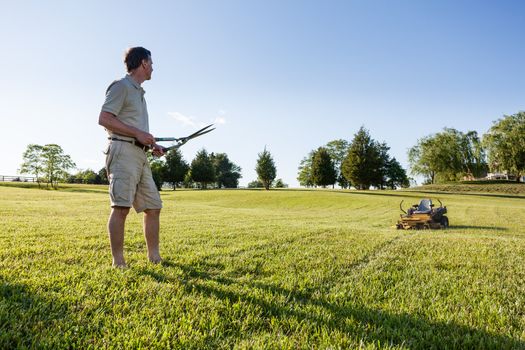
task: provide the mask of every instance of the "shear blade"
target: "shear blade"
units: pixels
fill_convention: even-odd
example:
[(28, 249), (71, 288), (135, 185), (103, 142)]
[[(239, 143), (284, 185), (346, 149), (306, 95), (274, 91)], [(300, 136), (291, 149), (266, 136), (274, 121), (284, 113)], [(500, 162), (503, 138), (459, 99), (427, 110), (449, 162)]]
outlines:
[(211, 125), (206, 126), (203, 128), (188, 136), (183, 139), (190, 139), (204, 134), (210, 131), (215, 130), (213, 129), (210, 130), (204, 131), (214, 125), (213, 124), (209, 124)]

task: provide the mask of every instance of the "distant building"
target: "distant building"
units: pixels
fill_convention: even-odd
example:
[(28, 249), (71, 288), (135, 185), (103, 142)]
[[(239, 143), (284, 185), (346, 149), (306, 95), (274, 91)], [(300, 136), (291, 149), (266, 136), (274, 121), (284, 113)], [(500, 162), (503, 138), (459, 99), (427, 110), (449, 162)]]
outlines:
[(516, 176), (512, 174), (508, 174), (505, 170), (505, 172), (499, 173), (488, 173), (486, 177), (487, 180), (516, 180)]

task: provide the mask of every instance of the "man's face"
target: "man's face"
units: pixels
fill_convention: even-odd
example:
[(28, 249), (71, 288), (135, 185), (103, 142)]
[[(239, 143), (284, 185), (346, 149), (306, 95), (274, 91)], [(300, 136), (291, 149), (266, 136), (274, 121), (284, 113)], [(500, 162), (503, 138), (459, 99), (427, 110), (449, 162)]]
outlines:
[(151, 57), (150, 56), (147, 60), (143, 60), (143, 62), (142, 64), (145, 72), (146, 80), (150, 80), (153, 70), (152, 64), (153, 64)]

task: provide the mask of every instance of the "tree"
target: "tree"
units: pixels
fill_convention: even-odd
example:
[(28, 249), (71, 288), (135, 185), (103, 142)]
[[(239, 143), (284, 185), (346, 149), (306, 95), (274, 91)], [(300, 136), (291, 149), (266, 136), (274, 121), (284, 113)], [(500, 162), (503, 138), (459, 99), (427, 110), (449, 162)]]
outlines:
[(454, 181), (463, 178), (468, 178), (479, 177), (485, 172), (487, 167), (484, 152), (476, 132), (471, 131), (464, 133), (452, 128), (444, 128), (442, 132), (427, 136), (419, 140), (417, 144), (410, 149), (408, 155), (409, 161), (413, 174), (419, 174), (425, 176), (428, 183), (435, 183), (441, 181)]
[(72, 161), (70, 156), (63, 153), (63, 149), (57, 144), (47, 144), (42, 147), (42, 151), (41, 155), (43, 166), (43, 170), (46, 176), (47, 185), (51, 184), (52, 187), (56, 189), (58, 186), (58, 181), (63, 179), (67, 177), (68, 173), (66, 172), (70, 169), (75, 167), (75, 163)]
[(270, 187), (276, 176), (276, 168), (272, 157), (269, 151), (267, 151), (265, 147), (263, 152), (258, 154), (259, 157), (257, 161), (256, 169), (255, 169), (259, 179), (263, 184), (265, 189), (269, 190)]
[(166, 176), (166, 166), (164, 162), (160, 159), (152, 159), (150, 162), (150, 166), (154, 182), (158, 190), (161, 191), (164, 180)]
[(314, 154), (312, 161), (312, 179), (314, 184), (325, 187), (328, 185), (333, 185), (336, 181), (337, 173), (332, 160), (326, 148), (320, 147)]
[(174, 191), (178, 184), (179, 185), (184, 182), (185, 177), (188, 172), (190, 168), (188, 164), (183, 158), (182, 154), (179, 149), (175, 149), (167, 152), (165, 159), (165, 182), (171, 183)]
[(336, 172), (336, 176), (337, 182), (341, 188), (348, 188), (350, 184), (346, 178), (342, 174), (342, 164), (348, 152), (350, 145), (348, 141), (342, 139), (339, 139), (328, 142), (325, 146), (334, 164)]
[(91, 169), (87, 169), (83, 174), (82, 183), (87, 184), (100, 184), (100, 178), (98, 174), (96, 173)]
[(428, 136), (421, 139), (419, 139), (417, 144), (409, 149), (408, 154), (408, 159), (410, 166), (412, 174), (424, 176), (425, 180), (424, 183), (426, 184), (430, 183), (431, 184), (435, 183), (436, 173), (436, 168), (434, 164), (433, 158), (430, 151), (435, 140)]
[(184, 188), (194, 188), (195, 186), (195, 185), (192, 179), (191, 172), (191, 168), (186, 174), (184, 178), (183, 185)]
[(34, 144), (28, 145), (26, 150), (23, 154), (23, 163), (20, 169), (20, 173), (25, 174), (31, 174), (35, 176), (40, 189), (40, 179), (39, 175), (43, 173), (44, 169), (44, 165), (42, 156), (43, 150), (43, 146)]
[(195, 158), (191, 164), (191, 174), (192, 180), (201, 184), (201, 189), (206, 189), (208, 184), (214, 182), (216, 177), (214, 167), (211, 159), (206, 150), (202, 149), (197, 153)]
[(229, 160), (228, 156), (224, 153), (220, 153), (216, 154), (212, 153), (210, 156), (214, 167), (216, 178), (217, 188), (238, 188), (239, 178), (241, 178), (241, 167), (240, 167)]
[(372, 174), (374, 174), (372, 181), (372, 185), (378, 188), (383, 189), (385, 188), (387, 180), (387, 174), (389, 166), (391, 161), (390, 156), (388, 152), (390, 149), (385, 142), (381, 143), (373, 142), (374, 146), (377, 150), (377, 154), (376, 165), (376, 171)]
[(381, 182), (380, 178), (381, 174), (381, 152), (379, 144), (372, 140), (367, 130), (362, 126), (356, 134), (355, 134), (347, 155), (342, 165), (343, 174), (357, 189), (369, 189), (372, 184), (377, 184)]
[(387, 187), (391, 189), (395, 189), (399, 187), (406, 188), (410, 186), (410, 182), (405, 170), (401, 167), (400, 163), (395, 159), (397, 158), (393, 158), (388, 161), (385, 174), (386, 179), (385, 183)]
[(466, 134), (459, 132), (457, 137), (459, 138), (462, 161), (462, 175), (469, 178), (475, 178), (485, 176), (488, 168), (486, 160), (486, 154), (481, 142), (476, 131), (468, 131)]
[(494, 171), (507, 171), (516, 175), (516, 180), (520, 181), (521, 174), (525, 173), (525, 112), (521, 111), (517, 113), (509, 116), (506, 115), (495, 122), (483, 139), (483, 143), (487, 149), (490, 167)]
[(105, 167), (104, 167), (100, 169), (98, 173), (99, 176), (101, 181), (100, 183), (103, 184), (109, 184), (109, 181), (107, 176), (107, 172)]
[(166, 164), (162, 159), (155, 157), (152, 153), (148, 152), (146, 156), (149, 163), (152, 175), (153, 180), (159, 192), (162, 190), (162, 185), (164, 184), (166, 175)]
[(305, 158), (303, 158), (298, 169), (299, 171), (297, 179), (299, 182), (300, 186), (310, 187), (314, 186), (314, 184), (312, 176), (312, 164), (313, 156), (315, 152), (311, 151)]

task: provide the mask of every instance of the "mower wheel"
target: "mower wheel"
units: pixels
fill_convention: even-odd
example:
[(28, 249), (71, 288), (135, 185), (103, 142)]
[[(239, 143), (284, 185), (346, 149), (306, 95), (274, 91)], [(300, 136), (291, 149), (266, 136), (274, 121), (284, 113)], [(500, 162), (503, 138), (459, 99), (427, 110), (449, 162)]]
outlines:
[(444, 229), (445, 227), (445, 229), (449, 227), (449, 221), (447, 216), (442, 216), (441, 220), (440, 221), (441, 224)]

